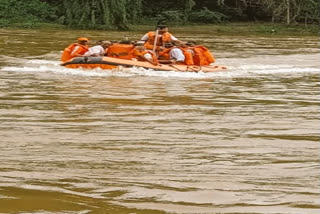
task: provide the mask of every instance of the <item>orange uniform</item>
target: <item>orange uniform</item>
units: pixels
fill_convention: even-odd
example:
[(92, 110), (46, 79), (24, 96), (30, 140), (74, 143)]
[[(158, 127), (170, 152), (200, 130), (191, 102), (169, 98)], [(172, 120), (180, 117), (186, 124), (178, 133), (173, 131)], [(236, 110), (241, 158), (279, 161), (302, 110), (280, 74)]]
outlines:
[(64, 50), (61, 57), (61, 61), (65, 62), (77, 56), (82, 55), (87, 52), (89, 47), (87, 45), (83, 45), (76, 43), (70, 45), (66, 48)]
[[(168, 32), (164, 32), (166, 33), (160, 34), (158, 35), (156, 43), (156, 50), (159, 50), (161, 46), (162, 47), (164, 43), (168, 42), (172, 42), (173, 40), (177, 40), (173, 35)], [(156, 33), (152, 31), (150, 32), (148, 32), (144, 37), (148, 38), (147, 39), (144, 46), (148, 49), (151, 50), (153, 50), (155, 41)]]
[[(185, 55), (185, 59), (183, 63), (183, 64), (188, 65), (192, 65), (194, 64), (193, 57), (192, 53), (190, 52), (185, 48), (178, 48), (182, 50), (184, 57)], [(164, 51), (160, 52), (159, 53), (159, 59), (166, 60), (170, 60), (170, 53), (171, 49), (176, 48), (178, 47), (173, 47), (171, 48), (166, 48)]]
[(195, 65), (208, 65), (215, 62), (215, 59), (211, 52), (205, 47), (200, 45), (196, 46), (194, 46), (194, 50), (195, 54), (194, 59)]
[(123, 59), (130, 59), (134, 58), (133, 52), (135, 48), (134, 45), (130, 44), (125, 44), (115, 43), (108, 47), (107, 53), (106, 55), (110, 57), (118, 58)]

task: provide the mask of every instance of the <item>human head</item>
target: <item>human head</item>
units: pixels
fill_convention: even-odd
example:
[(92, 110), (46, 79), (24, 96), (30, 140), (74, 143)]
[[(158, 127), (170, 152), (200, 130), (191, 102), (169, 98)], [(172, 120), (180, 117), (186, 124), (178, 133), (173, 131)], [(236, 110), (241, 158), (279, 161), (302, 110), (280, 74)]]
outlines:
[(187, 45), (187, 42), (179, 41), (181, 42), (174, 42), (174, 43), (176, 46), (184, 48), (189, 47), (189, 45)]
[(185, 42), (178, 40), (174, 40), (176, 41), (172, 41), (173, 46), (178, 46), (179, 47), (184, 45), (185, 43)]
[(175, 45), (171, 42), (167, 42), (164, 44), (165, 48), (170, 48), (174, 46)]
[(121, 44), (132, 44), (132, 41), (128, 40), (122, 40), (118, 43)]
[(100, 40), (96, 42), (96, 45), (101, 45), (103, 41), (104, 40)]
[(167, 28), (167, 26), (163, 24), (159, 24), (161, 25), (157, 25), (157, 29), (161, 30), (162, 29)]
[(77, 40), (79, 44), (83, 44), (83, 45), (88, 43), (89, 42), (88, 38), (82, 37), (78, 38)]
[(111, 42), (109, 41), (102, 41), (101, 44), (102, 47), (105, 48), (109, 47), (111, 44)]
[(168, 32), (168, 27), (164, 25), (158, 25), (157, 28), (159, 29), (159, 33), (162, 34), (166, 32)]

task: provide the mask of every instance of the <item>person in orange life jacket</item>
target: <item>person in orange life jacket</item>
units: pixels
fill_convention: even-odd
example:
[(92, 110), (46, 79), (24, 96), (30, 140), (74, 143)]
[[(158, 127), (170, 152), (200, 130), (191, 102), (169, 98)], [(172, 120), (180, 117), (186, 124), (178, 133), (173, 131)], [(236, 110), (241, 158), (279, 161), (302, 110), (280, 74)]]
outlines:
[(216, 61), (212, 53), (205, 47), (201, 45), (196, 45), (196, 42), (192, 41), (190, 41), (182, 45), (182, 47), (187, 51), (191, 53), (192, 53), (193, 60), (195, 65), (208, 65)]
[[(165, 64), (184, 64), (185, 58), (185, 56), (181, 48), (180, 48), (176, 46), (171, 42), (168, 42), (164, 44), (166, 49), (162, 52), (159, 53), (160, 58), (159, 62)], [(164, 59), (160, 56), (166, 56), (164, 57), (168, 59)]]
[(105, 41), (101, 40), (96, 43), (98, 44), (94, 46), (89, 48), (87, 52), (83, 54), (85, 55), (83, 56), (85, 56), (97, 57), (104, 56), (107, 51), (108, 47), (112, 44), (111, 43), (110, 41)]
[(167, 42), (178, 41), (178, 39), (168, 32), (168, 28), (167, 27), (163, 25), (159, 25), (157, 28), (158, 34), (158, 36), (156, 32), (152, 31), (148, 32), (139, 40), (145, 42), (144, 47), (145, 45), (146, 49), (153, 50), (154, 48), (155, 38), (157, 35), (156, 47), (155, 49), (156, 51), (163, 50), (164, 46), (165, 43)]
[(133, 58), (133, 57), (132, 53), (135, 47), (134, 46), (132, 42), (132, 41), (127, 40), (123, 40), (121, 41), (116, 43), (112, 43), (111, 47), (110, 45), (106, 53), (107, 56), (116, 58), (125, 59), (129, 59)]
[(147, 61), (152, 64), (154, 65), (158, 65), (159, 63), (156, 56), (152, 51), (146, 50), (146, 49), (143, 42), (140, 41), (135, 43), (135, 48), (133, 52), (134, 59), (141, 61)]
[(192, 41), (188, 41), (188, 42), (181, 43), (180, 46), (180, 47), (184, 49), (192, 54), (193, 57), (195, 54), (194, 48), (193, 48), (195, 44), (196, 43)]
[(89, 48), (87, 44), (88, 44), (89, 40), (87, 38), (83, 37), (77, 39), (78, 42), (70, 45), (66, 48), (64, 50), (61, 57), (61, 61), (66, 61), (71, 59), (75, 57), (83, 56), (84, 53), (88, 51)]

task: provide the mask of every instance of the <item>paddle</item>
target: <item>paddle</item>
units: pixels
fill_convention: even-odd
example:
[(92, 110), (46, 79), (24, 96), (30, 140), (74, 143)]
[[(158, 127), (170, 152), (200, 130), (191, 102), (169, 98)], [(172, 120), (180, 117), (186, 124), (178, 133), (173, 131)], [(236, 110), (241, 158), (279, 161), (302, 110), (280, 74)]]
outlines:
[(156, 46), (159, 34), (159, 28), (157, 27), (156, 31), (155, 38), (153, 46), (153, 52), (156, 53), (156, 52), (155, 49), (156, 51)]
[(157, 23), (156, 27), (156, 31), (155, 38), (153, 46), (153, 52), (156, 53), (157, 56), (159, 54), (156, 52), (156, 48), (157, 42), (159, 36), (159, 32), (160, 26), (163, 26), (161, 25), (165, 24), (165, 22), (163, 18), (160, 18)]

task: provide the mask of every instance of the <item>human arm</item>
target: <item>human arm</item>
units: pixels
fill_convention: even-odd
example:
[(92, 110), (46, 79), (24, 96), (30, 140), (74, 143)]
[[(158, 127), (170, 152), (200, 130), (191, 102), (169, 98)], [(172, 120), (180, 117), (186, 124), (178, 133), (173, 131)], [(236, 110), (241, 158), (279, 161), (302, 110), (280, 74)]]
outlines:
[(145, 34), (140, 40), (140, 41), (144, 41), (144, 42), (148, 40), (149, 38), (148, 34)]
[(84, 46), (77, 45), (79, 46), (76, 46), (73, 50), (70, 55), (72, 57), (80, 57), (84, 55), (88, 50), (88, 47)]

